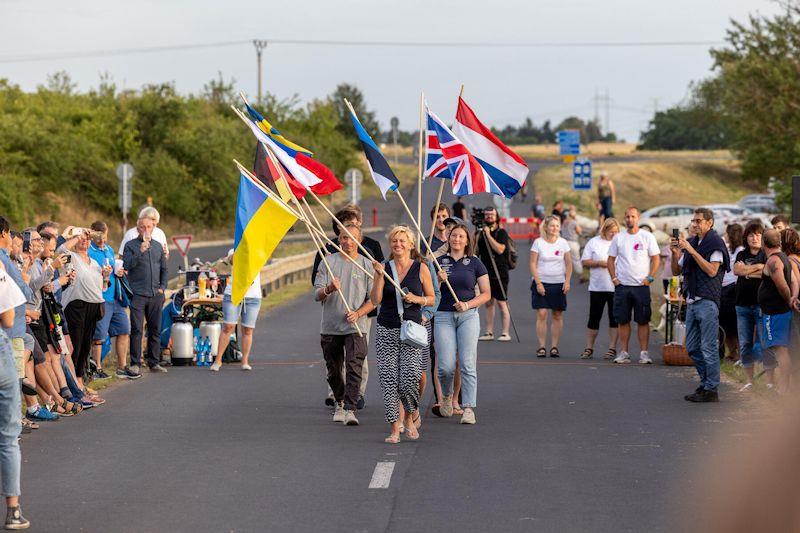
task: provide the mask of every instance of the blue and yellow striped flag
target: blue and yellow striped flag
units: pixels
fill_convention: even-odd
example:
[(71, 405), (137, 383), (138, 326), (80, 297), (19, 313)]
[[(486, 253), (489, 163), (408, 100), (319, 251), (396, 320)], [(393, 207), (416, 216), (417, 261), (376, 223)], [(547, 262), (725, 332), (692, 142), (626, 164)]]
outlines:
[(296, 152), (304, 153), (309, 156), (313, 156), (313, 152), (287, 139), (259, 113), (250, 104), (245, 102), (246, 110), (252, 119), (265, 134), (269, 135), (271, 139), (287, 148), (286, 152), (293, 156)]
[(240, 171), (240, 181), (238, 193), (235, 228), (232, 282), (232, 303), (237, 306), (244, 298), (247, 291), (282, 239), (298, 218), (268, 191), (254, 182), (249, 176)]

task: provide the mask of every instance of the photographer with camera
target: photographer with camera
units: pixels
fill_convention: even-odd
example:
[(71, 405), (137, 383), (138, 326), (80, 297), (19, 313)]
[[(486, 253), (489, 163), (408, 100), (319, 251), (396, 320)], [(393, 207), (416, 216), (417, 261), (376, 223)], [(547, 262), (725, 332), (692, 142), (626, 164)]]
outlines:
[(483, 209), (473, 207), (472, 222), (476, 229), (475, 238), (479, 258), (487, 266), (490, 284), (491, 298), (486, 304), (486, 328), (484, 334), (478, 340), (485, 341), (494, 340), (493, 330), (494, 326), (495, 306), (499, 307), (502, 320), (502, 333), (496, 340), (506, 342), (511, 340), (509, 333), (511, 319), (507, 301), (507, 291), (509, 279), (509, 267), (507, 250), (509, 242), (509, 236), (505, 229), (499, 227), (499, 221), (497, 212), (494, 207), (490, 206)]

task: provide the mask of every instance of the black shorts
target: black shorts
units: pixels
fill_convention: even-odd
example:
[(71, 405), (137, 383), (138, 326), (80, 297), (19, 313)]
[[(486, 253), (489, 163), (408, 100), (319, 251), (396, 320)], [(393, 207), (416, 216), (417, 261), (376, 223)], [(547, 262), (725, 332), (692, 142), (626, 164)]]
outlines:
[(29, 326), (29, 330), (32, 335), (42, 350), (46, 350), (48, 345), (48, 344), (52, 344), (47, 333), (46, 326), (41, 322), (32, 322)]
[(489, 276), (491, 297), (499, 301), (507, 301), (509, 278), (507, 274), (504, 277), (501, 272), (501, 277), (499, 280), (493, 276)]
[(725, 332), (726, 338), (733, 339), (738, 339), (737, 317), (735, 307), (735, 283), (722, 287), (721, 300), (719, 311), (719, 323)]
[(34, 346), (30, 357), (34, 360), (34, 365), (38, 365), (42, 364), (46, 362), (45, 354), (39, 342), (29, 326), (27, 329), (27, 333), (28, 333), (33, 337), (34, 341)]
[(633, 320), (640, 325), (645, 325), (649, 323), (651, 316), (651, 303), (650, 288), (647, 286), (631, 286), (619, 285), (615, 288), (614, 297), (614, 315), (618, 324), (625, 325), (631, 322), (631, 312), (633, 312)]
[(610, 328), (616, 328), (618, 325), (614, 313), (614, 292), (596, 291), (589, 291), (590, 301), (589, 316), (587, 328), (593, 330), (598, 330), (602, 317), (604, 308), (608, 306), (608, 319)]
[(556, 311), (565, 311), (567, 307), (567, 302), (566, 295), (563, 291), (564, 283), (555, 284), (547, 283), (543, 283), (545, 291), (545, 295), (540, 295), (533, 283), (531, 288), (532, 296), (532, 309), (548, 309)]

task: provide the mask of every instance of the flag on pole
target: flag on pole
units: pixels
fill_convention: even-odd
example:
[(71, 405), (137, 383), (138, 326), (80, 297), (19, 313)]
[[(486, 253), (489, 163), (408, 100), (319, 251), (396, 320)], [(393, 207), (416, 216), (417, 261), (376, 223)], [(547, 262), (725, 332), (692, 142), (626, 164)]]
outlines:
[(253, 173), (264, 185), (268, 186), (272, 184), (282, 200), (287, 204), (291, 201), (292, 195), (299, 199), (305, 196), (307, 189), (293, 178), (286, 172), (280, 173), (267, 154), (267, 150), (262, 142), (257, 142), (255, 162), (254, 163)]
[(345, 101), (351, 113), (351, 119), (365, 154), (370, 171), (373, 180), (380, 190), (385, 201), (386, 193), (390, 190), (396, 190), (399, 185), (399, 181), (391, 169), (383, 154), (363, 127), (357, 117), (352, 107), (346, 99)]
[(280, 201), (272, 197), (273, 193), (269, 192), (250, 178), (241, 170), (237, 202), (234, 243), (232, 301), (234, 305), (239, 305), (258, 274), (270, 257), (278, 244), (297, 219)]
[(514, 196), (524, 184), (529, 170), (523, 159), (498, 139), (496, 135), (478, 119), (474, 112), (466, 103), (460, 95), (453, 131), (500, 189), (505, 197), (510, 198)]
[(426, 130), (425, 153), (425, 167), (423, 175), (424, 178), (433, 177), (448, 179), (452, 179), (447, 162), (442, 153), (442, 151), (430, 111), (426, 106)]
[(260, 129), (278, 143), (282, 144), (295, 151), (304, 153), (310, 156), (314, 155), (311, 151), (287, 139), (275, 128), (257, 111), (245, 101), (246, 110), (254, 122), (258, 125)]
[(438, 141), (442, 156), (447, 166), (447, 171), (452, 178), (452, 190), (454, 195), (461, 196), (487, 192), (503, 196), (503, 192), (467, 148), (444, 123), (440, 118), (427, 108), (428, 124), (428, 129), (434, 133)]

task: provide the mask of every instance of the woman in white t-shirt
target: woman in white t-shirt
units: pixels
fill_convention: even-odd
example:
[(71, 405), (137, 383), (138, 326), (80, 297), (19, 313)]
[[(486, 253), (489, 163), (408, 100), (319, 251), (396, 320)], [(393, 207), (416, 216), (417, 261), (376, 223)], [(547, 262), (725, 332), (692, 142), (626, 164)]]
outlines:
[(604, 358), (609, 359), (616, 357), (616, 349), (618, 334), (618, 327), (613, 312), (614, 286), (607, 268), (608, 253), (613, 237), (621, 231), (618, 222), (613, 218), (606, 218), (603, 223), (598, 235), (587, 242), (581, 260), (584, 267), (588, 268), (590, 273), (589, 288), (590, 303), (586, 347), (581, 355), (582, 360), (592, 358), (594, 344), (599, 332), (599, 327), (604, 308), (608, 306), (609, 336), (609, 347)]
[[(249, 363), (249, 356), (252, 345), (253, 333), (260, 310), (262, 299), (261, 279), (259, 274), (248, 289), (242, 302), (237, 306), (233, 306), (232, 299), (233, 276), (229, 277), (223, 297), (223, 324), (216, 355), (214, 363), (210, 367), (210, 371), (217, 372), (221, 368), (223, 356), (230, 339), (236, 328), (237, 323), (241, 322), (241, 331), (240, 346), (242, 353), (242, 370), (253, 370)], [(234, 249), (230, 249), (228, 253), (228, 260), (232, 266)]]
[(570, 288), (570, 280), (573, 270), (569, 244), (560, 234), (561, 223), (558, 216), (552, 215), (545, 218), (542, 226), (544, 231), (543, 236), (535, 240), (531, 248), (530, 267), (533, 279), (531, 288), (532, 296), (532, 306), (537, 312), (536, 332), (539, 345), (536, 356), (546, 357), (547, 316), (550, 309), (552, 316), (552, 322), (550, 330), (552, 346), (550, 350), (550, 357), (559, 357), (558, 343), (563, 326), (563, 313), (567, 307), (566, 295)]

